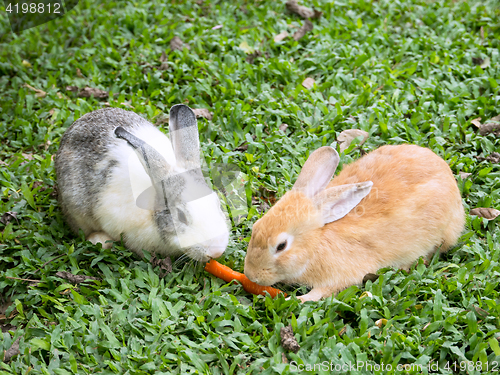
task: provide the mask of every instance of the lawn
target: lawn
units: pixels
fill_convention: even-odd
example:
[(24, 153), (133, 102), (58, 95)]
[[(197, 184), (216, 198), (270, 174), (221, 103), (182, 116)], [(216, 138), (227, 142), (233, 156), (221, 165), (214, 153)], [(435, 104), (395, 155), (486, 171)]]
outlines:
[[(300, 38), (293, 36), (306, 22), (286, 9), (285, 1), (82, 1), (64, 17), (17, 34), (12, 33), (5, 8), (0, 5), (0, 198), (0, 361), (13, 344), (19, 354), (0, 362), (0, 374), (252, 374), (295, 373), (406, 374), (491, 374), (500, 370), (500, 253), (497, 211), (500, 207), (499, 129), (500, 101), (500, 6), (497, 0), (378, 0), (313, 0), (301, 4), (323, 13), (310, 21), (313, 27)], [(58, 207), (53, 157), (65, 128), (85, 113), (108, 106), (133, 110), (165, 130), (169, 108), (178, 102), (214, 113), (212, 119), (198, 119), (202, 150), (208, 165), (222, 163), (236, 166), (248, 176), (244, 187), (249, 214), (233, 226), (231, 240), (221, 262), (241, 272), (252, 225), (273, 202), (291, 188), (309, 153), (323, 145), (339, 146), (338, 135), (346, 129), (361, 129), (370, 135), (361, 147), (357, 138), (341, 155), (341, 165), (360, 158), (361, 154), (386, 144), (412, 143), (428, 147), (447, 161), (457, 179), (467, 214), (467, 225), (458, 247), (426, 264), (421, 260), (409, 271), (381, 268), (378, 279), (348, 288), (331, 299), (301, 304), (298, 300), (249, 295), (236, 283), (227, 284), (205, 272), (201, 263), (175, 261), (173, 272), (164, 276), (150, 263), (150, 254), (141, 260), (117, 242), (112, 250), (103, 250), (71, 232)], [(301, 350), (295, 353), (282, 348), (279, 329), (290, 324)], [(61, 277), (61, 272), (94, 277), (78, 284)], [(291, 295), (306, 293), (305, 287), (281, 286)], [(290, 35), (286, 39), (274, 38), (285, 31)]]

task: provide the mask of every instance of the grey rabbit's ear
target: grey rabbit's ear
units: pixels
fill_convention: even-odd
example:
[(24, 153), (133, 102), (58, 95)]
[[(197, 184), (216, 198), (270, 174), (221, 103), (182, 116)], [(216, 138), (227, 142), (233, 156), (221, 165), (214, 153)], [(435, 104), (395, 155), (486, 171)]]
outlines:
[(181, 166), (187, 169), (195, 169), (200, 167), (200, 162), (199, 137), (196, 117), (193, 111), (188, 106), (181, 104), (171, 106), (169, 117), (169, 133), (177, 163)]
[(126, 140), (130, 146), (134, 149), (138, 157), (146, 172), (150, 177), (156, 194), (155, 207), (157, 209), (165, 209), (167, 203), (164, 188), (164, 184), (172, 168), (167, 162), (165, 158), (154, 148), (139, 138), (135, 136), (121, 127), (117, 127), (114, 132), (117, 137)]

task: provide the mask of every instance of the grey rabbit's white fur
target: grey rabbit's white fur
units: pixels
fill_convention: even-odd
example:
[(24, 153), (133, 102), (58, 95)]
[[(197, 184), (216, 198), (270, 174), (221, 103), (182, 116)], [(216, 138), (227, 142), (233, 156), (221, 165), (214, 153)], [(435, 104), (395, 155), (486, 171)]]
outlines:
[(86, 114), (71, 125), (62, 137), (55, 161), (60, 205), (71, 228), (77, 233), (80, 227), (92, 243), (100, 242), (107, 247), (112, 245), (107, 240), (119, 241), (122, 235), (126, 247), (142, 256), (142, 250), (169, 256), (184, 254), (195, 260), (204, 261), (221, 256), (228, 243), (229, 233), (227, 223), (218, 198), (205, 181), (201, 172), (197, 122), (193, 111), (185, 105), (175, 105), (170, 109), (169, 134), (171, 141), (163, 133), (142, 117), (133, 112), (115, 108), (102, 109)]

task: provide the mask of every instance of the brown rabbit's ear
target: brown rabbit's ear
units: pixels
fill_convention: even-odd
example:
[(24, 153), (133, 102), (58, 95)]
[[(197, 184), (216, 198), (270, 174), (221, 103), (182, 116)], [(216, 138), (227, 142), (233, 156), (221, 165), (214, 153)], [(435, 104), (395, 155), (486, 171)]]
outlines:
[(323, 220), (323, 225), (340, 219), (346, 215), (360, 203), (362, 199), (369, 194), (373, 185), (373, 181), (366, 181), (366, 182), (336, 186), (327, 189), (314, 196), (313, 200), (316, 206), (320, 210)]
[(326, 187), (330, 181), (338, 165), (340, 159), (336, 150), (329, 146), (324, 146), (314, 151), (309, 157), (305, 163), (292, 189), (303, 192), (307, 197), (312, 198)]

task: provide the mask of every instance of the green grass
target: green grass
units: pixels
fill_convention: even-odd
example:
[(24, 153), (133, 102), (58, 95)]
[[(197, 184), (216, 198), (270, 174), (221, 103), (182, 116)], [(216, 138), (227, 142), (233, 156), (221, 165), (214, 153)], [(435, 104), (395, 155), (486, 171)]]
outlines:
[[(0, 11), (0, 212), (18, 212), (17, 220), (0, 226), (0, 306), (9, 297), (13, 303), (0, 321), (4, 331), (0, 354), (20, 336), (20, 354), (7, 363), (0, 362), (0, 374), (249, 374), (296, 373), (297, 366), (284, 363), (278, 330), (290, 323), (302, 349), (285, 355), (294, 364), (392, 364), (393, 371), (360, 368), (350, 374), (428, 373), (429, 363), (442, 374), (487, 373), (500, 368), (500, 298), (498, 289), (500, 278), (498, 221), (469, 216), (461, 245), (425, 266), (421, 261), (409, 272), (383, 268), (377, 281), (349, 288), (333, 298), (315, 303), (249, 296), (237, 284), (225, 284), (193, 264), (177, 265), (172, 273), (161, 279), (147, 260), (141, 260), (117, 243), (113, 250), (102, 250), (69, 232), (52, 192), (56, 183), (52, 158), (65, 128), (85, 113), (110, 105), (134, 110), (155, 123), (174, 104), (183, 102), (195, 108), (209, 108), (214, 114), (213, 121), (199, 120), (202, 147), (208, 163), (233, 163), (248, 175), (247, 198), (281, 195), (290, 189), (310, 151), (334, 142), (342, 129), (359, 128), (371, 133), (363, 148), (366, 152), (384, 144), (414, 143), (427, 146), (446, 159), (456, 176), (461, 171), (473, 174), (467, 180), (458, 179), (467, 213), (473, 207), (500, 207), (500, 167), (480, 158), (500, 150), (500, 141), (492, 134), (481, 136), (470, 120), (481, 116), (483, 122), (500, 113), (500, 8), (497, 1), (353, 0), (314, 1), (303, 4), (323, 11), (323, 18), (313, 21), (314, 30), (297, 42), (290, 38), (276, 44), (272, 37), (285, 30), (292, 34), (303, 21), (285, 11), (284, 2), (209, 1), (199, 2), (144, 0), (125, 2), (83, 0), (68, 16), (17, 35), (12, 33), (3, 7)], [(233, 229), (232, 239), (222, 261), (241, 272), (252, 223), (260, 216), (256, 207), (250, 206), (248, 219)], [(111, 92), (109, 100), (83, 99), (64, 89), (71, 85), (104, 89)], [(58, 270), (101, 278), (75, 286), (56, 276)], [(175, 34), (192, 47), (172, 52), (168, 43)], [(251, 64), (245, 61), (248, 50), (243, 42), (263, 53)], [(342, 164), (359, 158), (359, 149), (341, 155)], [(301, 84), (306, 77), (314, 77), (317, 85), (307, 91)], [(168, 70), (159, 70), (162, 51), (168, 56)], [(26, 84), (47, 93), (40, 99)], [(8, 277), (41, 280), (37, 285)], [(415, 366), (407, 371), (395, 370), (398, 364)], [(249, 145), (247, 151), (235, 151), (245, 140)], [(308, 373), (329, 373), (324, 366)], [(289, 125), (285, 133), (278, 129), (283, 122)]]

